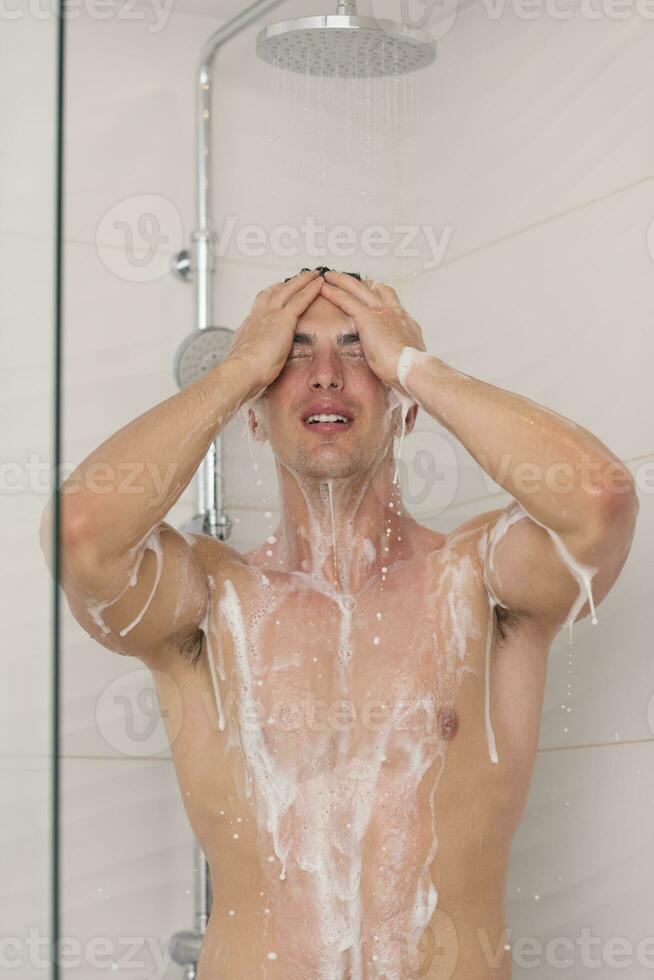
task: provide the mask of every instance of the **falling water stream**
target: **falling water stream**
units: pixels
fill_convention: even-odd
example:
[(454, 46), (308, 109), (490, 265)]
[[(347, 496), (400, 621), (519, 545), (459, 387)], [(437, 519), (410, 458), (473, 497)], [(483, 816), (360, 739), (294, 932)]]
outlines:
[[(324, 46), (322, 39), (314, 50), (305, 50), (305, 72), (288, 71), (289, 54), (278, 53), (272, 65), (271, 101), (266, 101), (263, 133), (266, 149), (266, 170), (273, 178), (267, 182), (268, 218), (271, 229), (288, 225), (301, 233), (286, 247), (272, 248), (266, 258), (273, 263), (278, 281), (296, 272), (303, 266), (327, 265), (386, 281), (416, 273), (425, 256), (407, 256), (401, 246), (401, 234), (393, 235), (391, 230), (407, 221), (405, 196), (412, 178), (415, 149), (418, 143), (419, 104), (422, 82), (417, 73), (402, 74), (396, 61), (394, 72), (382, 77), (373, 75), (370, 51), (352, 43), (343, 52), (337, 76), (323, 74)], [(306, 218), (325, 230), (315, 234), (315, 244), (301, 228)], [(380, 229), (390, 230), (389, 240), (384, 243)]]

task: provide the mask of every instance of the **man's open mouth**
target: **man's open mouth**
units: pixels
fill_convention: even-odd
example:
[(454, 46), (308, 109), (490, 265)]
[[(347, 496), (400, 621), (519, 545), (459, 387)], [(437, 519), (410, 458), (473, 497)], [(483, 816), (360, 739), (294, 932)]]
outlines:
[(352, 419), (349, 415), (336, 412), (312, 412), (304, 416), (302, 420), (305, 426), (322, 431), (335, 431), (345, 429), (352, 423)]

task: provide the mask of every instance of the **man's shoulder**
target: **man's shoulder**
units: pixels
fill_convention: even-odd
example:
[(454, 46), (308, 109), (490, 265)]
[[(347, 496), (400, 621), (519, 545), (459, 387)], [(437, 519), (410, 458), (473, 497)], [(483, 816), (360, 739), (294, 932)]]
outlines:
[(493, 526), (502, 512), (502, 507), (495, 510), (481, 512), (459, 523), (445, 531), (426, 531), (432, 535), (432, 545), (429, 550), (431, 558), (438, 562), (442, 559), (463, 561), (475, 571), (480, 583), (485, 588), (483, 570), (488, 544), (488, 537)]
[(502, 512), (504, 508), (497, 509), (481, 512), (445, 531), (435, 530), (417, 522), (422, 541), (427, 551), (435, 551), (445, 547), (449, 549), (457, 547), (463, 547), (477, 542), (490, 529)]
[(464, 521), (458, 524), (448, 533), (448, 537), (452, 537), (457, 535), (482, 531), (495, 522), (499, 516), (505, 509), (505, 507), (497, 507), (499, 508), (481, 511)]
[(214, 580), (221, 580), (238, 575), (247, 565), (246, 557), (226, 542), (204, 533), (194, 533), (183, 535), (193, 549), (194, 556), (207, 579), (210, 575)]

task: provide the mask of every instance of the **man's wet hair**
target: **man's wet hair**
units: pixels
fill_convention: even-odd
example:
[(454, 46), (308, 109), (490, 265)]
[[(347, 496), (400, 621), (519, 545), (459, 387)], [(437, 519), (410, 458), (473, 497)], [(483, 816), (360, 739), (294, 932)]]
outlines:
[[(328, 267), (321, 266), (323, 267), (316, 267), (316, 270), (311, 270), (308, 268), (302, 268), (298, 274), (302, 274), (308, 271), (317, 271), (321, 274), (319, 275), (324, 278), (324, 273), (328, 271), (340, 271), (338, 270), (333, 270)], [(361, 281), (362, 278), (360, 274), (355, 272), (346, 272), (344, 273), (351, 276), (359, 281)], [(284, 280), (285, 283), (289, 281), (296, 276), (291, 276)]]

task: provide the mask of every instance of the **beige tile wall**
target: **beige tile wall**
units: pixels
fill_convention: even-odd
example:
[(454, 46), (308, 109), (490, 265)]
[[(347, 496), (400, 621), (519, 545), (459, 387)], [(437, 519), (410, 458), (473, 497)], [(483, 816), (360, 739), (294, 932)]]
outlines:
[[(646, 98), (652, 82), (651, 26), (635, 12), (626, 20), (541, 17), (489, 16), (483, 5), (460, 5), (435, 67), (416, 83), (422, 121), (413, 148), (405, 153), (406, 183), (402, 188), (405, 220), (454, 228), (444, 261), (437, 269), (416, 275), (416, 262), (396, 262), (396, 289), (423, 325), (429, 348), (460, 370), (532, 398), (588, 427), (628, 462), (641, 484), (640, 529), (626, 568), (593, 627), (588, 619), (575, 626), (572, 654), (562, 633), (552, 652), (538, 761), (530, 802), (513, 851), (507, 919), (517, 937), (577, 936), (585, 926), (606, 941), (621, 934), (636, 944), (650, 928), (652, 844), (646, 820), (652, 806), (651, 755), (654, 737), (649, 699), (654, 688), (648, 622), (654, 518), (645, 465), (652, 467), (651, 325), (654, 308), (654, 264), (647, 247), (648, 224), (654, 216), (654, 137)], [(175, 8), (163, 30), (151, 33), (142, 22), (80, 18), (71, 25), (68, 42), (65, 456), (76, 462), (119, 426), (175, 391), (171, 368), (174, 351), (191, 326), (191, 291), (166, 273), (171, 255), (187, 238), (192, 225), (192, 80), (197, 51), (215, 23), (192, 6)], [(74, 935), (163, 935), (191, 925), (191, 846), (165, 745), (153, 739), (146, 758), (128, 758), (105, 736), (113, 724), (101, 695), (114, 683), (133, 695), (145, 681), (139, 662), (120, 659), (91, 642), (69, 615), (64, 629), (65, 863), (65, 928)], [(353, 187), (335, 170), (328, 171), (324, 193), (266, 166), (275, 107), (269, 69), (254, 58), (252, 28), (222, 52), (216, 84), (216, 221), (230, 214), (268, 226), (351, 212)], [(447, 465), (447, 478), (413, 506), (418, 517), (443, 530), (508, 499), (437, 422), (423, 419), (404, 447), (410, 489), (416, 498), (424, 488), (414, 467), (416, 449), (427, 446)], [(261, 488), (257, 486), (242, 424), (235, 420), (226, 438), (228, 492), (236, 546), (246, 548), (262, 538), (275, 521), (274, 469), (265, 450), (260, 455)], [(255, 261), (231, 254), (219, 262), (216, 299), (218, 321), (237, 327), (257, 290), (306, 263), (302, 254), (284, 263), (272, 255)], [(142, 275), (124, 259), (112, 222), (140, 208), (150, 194), (167, 240)], [(516, 959), (515, 977), (554, 976), (547, 960), (531, 970)], [(170, 516), (180, 523), (195, 511), (191, 489)], [(294, 1), (279, 16), (323, 9)], [(579, 955), (565, 976), (585, 976)], [(299, 138), (286, 129), (289, 159)], [(635, 963), (625, 976), (646, 976), (645, 967)], [(312, 173), (319, 163), (310, 151), (305, 163)], [(355, 219), (385, 220), (359, 210)], [(350, 269), (354, 260), (325, 263)], [(597, 975), (610, 976), (606, 961)]]

